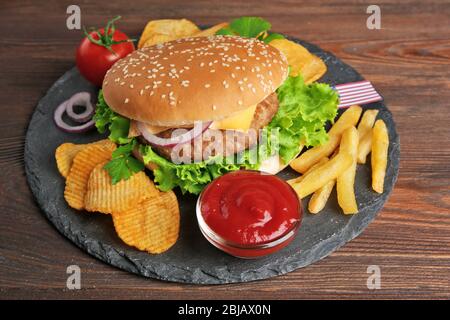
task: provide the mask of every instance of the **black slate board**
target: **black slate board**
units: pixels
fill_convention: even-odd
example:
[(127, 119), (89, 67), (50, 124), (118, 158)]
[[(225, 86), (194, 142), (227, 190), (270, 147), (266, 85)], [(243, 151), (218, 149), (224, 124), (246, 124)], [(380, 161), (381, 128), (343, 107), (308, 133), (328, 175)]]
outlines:
[[(360, 212), (352, 216), (344, 216), (338, 207), (335, 190), (321, 214), (313, 215), (305, 213), (302, 225), (294, 241), (287, 247), (271, 256), (256, 260), (244, 260), (232, 257), (216, 249), (204, 239), (197, 225), (195, 214), (195, 205), (196, 197), (178, 195), (181, 211), (181, 227), (179, 240), (169, 251), (160, 255), (151, 255), (137, 250), (124, 244), (115, 233), (110, 216), (76, 211), (68, 207), (63, 197), (64, 179), (59, 175), (54, 158), (54, 152), (57, 146), (64, 142), (83, 143), (98, 140), (101, 136), (94, 132), (86, 134), (64, 134), (53, 125), (52, 114), (57, 105), (77, 92), (88, 90), (95, 93), (95, 88), (82, 78), (74, 67), (60, 78), (40, 101), (33, 115), (27, 131), (25, 150), (25, 164), (28, 182), (36, 200), (46, 216), (65, 237), (90, 254), (107, 263), (125, 270), (147, 277), (176, 282), (203, 284), (217, 284), (252, 281), (277, 276), (308, 265), (326, 256), (360, 234), (375, 217), (387, 199), (397, 178), (400, 154), (399, 140), (391, 114), (383, 102), (369, 104), (363, 107), (380, 109), (379, 117), (386, 122), (390, 136), (389, 159), (384, 194), (379, 195), (371, 190), (370, 163), (358, 167), (356, 182), (356, 194)], [(316, 46), (293, 38), (326, 62), (329, 72), (319, 81), (333, 85), (361, 80), (364, 80), (354, 69), (331, 54), (322, 50)], [(285, 179), (296, 175), (291, 170), (286, 169), (279, 175)], [(302, 204), (306, 208), (308, 199)]]

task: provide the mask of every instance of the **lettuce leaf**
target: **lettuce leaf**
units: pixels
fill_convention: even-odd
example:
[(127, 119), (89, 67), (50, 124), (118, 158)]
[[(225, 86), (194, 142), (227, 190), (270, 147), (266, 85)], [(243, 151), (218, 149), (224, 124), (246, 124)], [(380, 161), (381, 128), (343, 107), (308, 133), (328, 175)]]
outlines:
[(116, 143), (121, 144), (125, 144), (130, 142), (132, 140), (128, 136), (130, 123), (129, 119), (128, 119), (117, 114), (109, 108), (104, 99), (102, 90), (99, 90), (98, 98), (94, 117), (93, 118), (95, 121), (95, 125), (97, 129), (100, 133), (104, 133), (107, 129), (110, 132), (109, 139)]
[(199, 163), (181, 164), (174, 164), (158, 154), (148, 145), (140, 145), (140, 152), (143, 158), (145, 164), (151, 163), (156, 164), (157, 169), (153, 170), (154, 180), (158, 185), (159, 189), (163, 191), (167, 191), (179, 186), (183, 194), (188, 193), (197, 194), (201, 192), (206, 185), (214, 179), (228, 172), (235, 171), (241, 169), (257, 169), (260, 163), (251, 163), (249, 155), (249, 151), (245, 151), (239, 164), (237, 163), (229, 163), (228, 159), (220, 157), (215, 157)]
[(328, 136), (324, 126), (327, 121), (333, 121), (337, 113), (337, 107), (339, 99), (337, 93), (328, 84), (315, 83), (306, 85), (301, 76), (296, 77), (289, 77), (277, 91), (279, 103), (279, 107), (278, 111), (270, 123), (268, 127), (273, 130), (277, 130), (279, 135), (279, 153), (282, 160), (286, 163), (296, 156), (299, 150), (299, 142), (301, 142), (306, 146), (314, 146), (322, 144), (328, 140)]

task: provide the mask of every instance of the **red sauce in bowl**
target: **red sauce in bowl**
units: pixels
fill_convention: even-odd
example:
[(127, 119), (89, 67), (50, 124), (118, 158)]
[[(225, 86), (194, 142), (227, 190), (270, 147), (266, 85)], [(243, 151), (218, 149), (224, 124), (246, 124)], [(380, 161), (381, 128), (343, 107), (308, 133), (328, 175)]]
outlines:
[(256, 171), (241, 170), (223, 175), (212, 182), (204, 189), (198, 200), (197, 207), (197, 217), (203, 234), (215, 246), (235, 256), (249, 258), (263, 256), (274, 252), (285, 246), (293, 239), (301, 221), (302, 213), (300, 201), (295, 192), (286, 182), (276, 176)]

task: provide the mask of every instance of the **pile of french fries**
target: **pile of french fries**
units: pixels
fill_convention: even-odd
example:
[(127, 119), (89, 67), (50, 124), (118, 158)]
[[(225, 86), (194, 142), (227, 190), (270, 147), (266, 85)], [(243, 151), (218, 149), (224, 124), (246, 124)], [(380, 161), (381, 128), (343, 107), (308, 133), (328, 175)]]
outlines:
[(376, 120), (379, 111), (372, 109), (365, 111), (359, 122), (363, 109), (359, 106), (355, 105), (346, 110), (329, 130), (329, 139), (327, 143), (310, 149), (291, 162), (290, 166), (296, 171), (303, 174), (299, 177), (288, 181), (301, 199), (312, 194), (307, 209), (314, 214), (320, 212), (324, 207), (335, 185), (336, 185), (338, 203), (345, 214), (354, 214), (358, 212), (358, 206), (355, 195), (354, 184), (357, 164), (365, 164), (369, 153), (371, 153), (372, 181), (372, 189), (378, 193), (383, 193), (384, 181), (386, 172), (389, 142), (387, 127), (382, 119)]

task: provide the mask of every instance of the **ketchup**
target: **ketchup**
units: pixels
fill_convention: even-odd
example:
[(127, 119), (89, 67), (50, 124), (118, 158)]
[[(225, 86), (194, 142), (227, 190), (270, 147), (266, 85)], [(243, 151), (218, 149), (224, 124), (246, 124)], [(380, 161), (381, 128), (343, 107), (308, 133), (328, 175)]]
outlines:
[(254, 252), (247, 250), (236, 252), (231, 252), (222, 246), (217, 246), (217, 240), (213, 244), (234, 255), (241, 256), (258, 256), (273, 252), (284, 246), (292, 240), (296, 230), (300, 224), (302, 212), (300, 202), (296, 194), (286, 182), (276, 176), (254, 171), (241, 170), (226, 174), (218, 178), (208, 185), (202, 193), (199, 208), (204, 221), (211, 231), (215, 234), (215, 238), (219, 237), (233, 246), (249, 248), (274, 242), (291, 232), (293, 236), (286, 239), (286, 243), (278, 243), (274, 250)]

